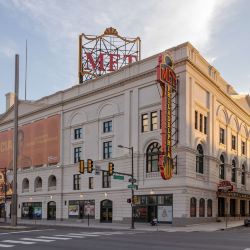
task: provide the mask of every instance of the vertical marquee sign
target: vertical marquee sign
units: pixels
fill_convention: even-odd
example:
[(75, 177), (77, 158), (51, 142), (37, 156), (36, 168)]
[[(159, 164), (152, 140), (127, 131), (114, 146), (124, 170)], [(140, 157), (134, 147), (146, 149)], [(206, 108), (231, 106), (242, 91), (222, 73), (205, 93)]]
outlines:
[(161, 127), (162, 131), (161, 135), (162, 139), (162, 150), (159, 161), (160, 171), (161, 175), (164, 180), (168, 180), (172, 178), (173, 174), (174, 166), (173, 147), (175, 147), (177, 143), (177, 127), (178, 123), (177, 118), (177, 107), (178, 109), (177, 100), (177, 80), (176, 75), (173, 69), (173, 62), (171, 58), (167, 53), (164, 53), (159, 56), (159, 60), (157, 68), (157, 80), (160, 84), (162, 91), (162, 110)]
[(116, 29), (111, 27), (106, 29), (102, 35), (98, 36), (89, 35), (81, 34), (79, 37), (79, 83), (83, 83), (84, 81), (92, 79), (105, 74), (111, 72), (118, 70), (122, 67), (130, 63), (140, 60), (140, 50), (141, 42), (139, 37), (135, 38), (129, 38), (123, 37), (119, 35)]

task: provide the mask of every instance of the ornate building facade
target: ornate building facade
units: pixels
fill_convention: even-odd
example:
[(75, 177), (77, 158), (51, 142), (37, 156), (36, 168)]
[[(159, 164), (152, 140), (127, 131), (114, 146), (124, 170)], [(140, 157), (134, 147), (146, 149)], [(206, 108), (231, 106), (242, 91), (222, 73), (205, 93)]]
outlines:
[[(175, 62), (175, 69), (179, 82), (178, 96), (179, 100), (178, 119), (178, 128), (177, 165), (173, 178), (167, 181), (161, 178), (158, 163), (161, 146), (161, 131), (160, 127), (161, 111), (161, 101), (160, 88), (156, 81), (156, 70), (158, 55), (147, 58), (124, 67), (118, 71), (98, 78), (42, 98), (36, 101), (20, 101), (19, 110), (19, 126), (36, 126), (39, 132), (39, 121), (58, 118), (57, 128), (51, 135), (58, 133), (58, 139), (52, 148), (59, 146), (58, 159), (47, 164), (35, 164), (26, 157), (23, 167), (18, 170), (18, 217), (25, 219), (61, 219), (84, 220), (89, 213), (90, 218), (101, 222), (128, 221), (131, 216), (131, 205), (126, 200), (132, 196), (127, 176), (123, 181), (107, 174), (108, 162), (113, 162), (115, 171), (131, 174), (131, 150), (117, 146), (133, 147), (134, 175), (138, 185), (133, 202), (135, 222), (148, 222), (157, 216), (160, 222), (171, 223), (178, 225), (214, 220), (218, 217), (223, 217), (226, 213), (233, 217), (250, 215), (250, 96), (240, 95), (223, 79), (218, 71), (208, 63), (190, 43), (184, 43), (168, 50)], [(5, 133), (13, 127), (13, 108), (9, 108), (0, 118), (0, 133)], [(103, 171), (80, 174), (78, 168), (78, 159), (92, 159), (97, 167)], [(7, 201), (7, 215), (10, 209), (10, 201)], [(230, 190), (225, 190), (225, 186), (231, 186)], [(6, 175), (13, 174), (10, 169)], [(31, 132), (25, 132), (25, 136), (31, 134)]]

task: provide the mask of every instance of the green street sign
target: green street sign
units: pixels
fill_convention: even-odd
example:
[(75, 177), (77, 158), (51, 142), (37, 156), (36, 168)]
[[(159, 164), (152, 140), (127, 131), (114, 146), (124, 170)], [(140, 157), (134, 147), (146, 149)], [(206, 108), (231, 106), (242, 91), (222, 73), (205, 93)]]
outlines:
[(131, 189), (136, 189), (137, 190), (138, 189), (138, 185), (133, 184), (135, 185), (131, 184), (129, 184), (127, 187)]
[(113, 175), (113, 179), (122, 180), (124, 180), (124, 176), (120, 175)]

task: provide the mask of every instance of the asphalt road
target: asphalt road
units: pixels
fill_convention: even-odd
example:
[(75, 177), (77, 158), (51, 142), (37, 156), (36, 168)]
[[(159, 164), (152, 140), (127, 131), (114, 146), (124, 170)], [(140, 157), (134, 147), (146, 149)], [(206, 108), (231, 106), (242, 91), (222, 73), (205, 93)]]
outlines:
[(245, 228), (243, 227), (226, 231), (210, 232), (155, 232), (157, 231), (152, 232), (113, 230), (103, 230), (59, 227), (48, 228), (44, 227), (39, 227), (39, 228), (22, 231), (14, 231), (0, 230), (0, 250), (5, 249), (12, 249), (29, 250), (34, 249), (38, 250), (63, 249), (67, 250), (71, 249), (82, 250), (88, 249), (93, 250), (129, 250), (127, 249), (144, 250), (154, 249), (161, 250), (182, 250), (186, 249), (199, 250), (250, 250), (250, 228)]

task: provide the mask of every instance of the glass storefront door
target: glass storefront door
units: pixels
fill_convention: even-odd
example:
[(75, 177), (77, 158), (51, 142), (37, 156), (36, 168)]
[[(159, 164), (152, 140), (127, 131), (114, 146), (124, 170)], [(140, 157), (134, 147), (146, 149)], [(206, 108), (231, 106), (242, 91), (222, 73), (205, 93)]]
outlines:
[(151, 222), (154, 218), (157, 218), (157, 206), (148, 206), (148, 218), (147, 222)]

